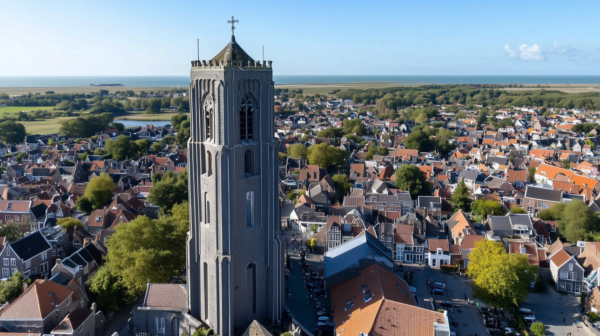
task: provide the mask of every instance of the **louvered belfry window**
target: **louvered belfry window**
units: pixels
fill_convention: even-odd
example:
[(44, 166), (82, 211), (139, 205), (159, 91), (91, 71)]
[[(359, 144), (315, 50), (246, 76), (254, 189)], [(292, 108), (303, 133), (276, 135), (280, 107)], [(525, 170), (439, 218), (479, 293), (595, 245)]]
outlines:
[(240, 139), (244, 141), (253, 140), (253, 118), (254, 106), (253, 101), (250, 95), (246, 94), (242, 100), (240, 110)]

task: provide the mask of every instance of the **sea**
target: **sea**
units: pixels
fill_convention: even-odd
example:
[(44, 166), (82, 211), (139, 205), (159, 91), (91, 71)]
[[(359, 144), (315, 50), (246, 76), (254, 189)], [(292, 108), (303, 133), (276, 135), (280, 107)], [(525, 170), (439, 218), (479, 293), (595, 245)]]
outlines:
[[(344, 84), (366, 82), (409, 84), (589, 84), (600, 85), (600, 75), (580, 76), (527, 76), (509, 75), (505, 76), (497, 75), (466, 76), (456, 75), (441, 76), (429, 75), (322, 75), (274, 75), (275, 85), (312, 84)], [(81, 87), (93, 84), (121, 84), (125, 87), (187, 87), (190, 82), (189, 76), (69, 76), (62, 77), (58, 76), (36, 77), (32, 76), (22, 77), (0, 77), (0, 87)], [(120, 87), (108, 87), (112, 91), (118, 91)]]

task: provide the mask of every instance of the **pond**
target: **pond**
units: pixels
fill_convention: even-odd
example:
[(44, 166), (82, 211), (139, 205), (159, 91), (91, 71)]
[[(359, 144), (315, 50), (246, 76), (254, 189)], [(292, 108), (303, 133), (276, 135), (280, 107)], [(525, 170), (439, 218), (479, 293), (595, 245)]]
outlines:
[(160, 126), (171, 125), (171, 120), (155, 121), (131, 120), (115, 120), (115, 122), (118, 122), (124, 124), (125, 128), (144, 127), (145, 127), (150, 124), (158, 127)]

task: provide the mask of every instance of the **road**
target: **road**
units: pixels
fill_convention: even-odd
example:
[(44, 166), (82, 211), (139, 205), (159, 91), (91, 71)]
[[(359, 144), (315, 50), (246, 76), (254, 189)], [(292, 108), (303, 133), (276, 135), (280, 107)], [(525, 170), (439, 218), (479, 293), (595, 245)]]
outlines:
[[(314, 307), (314, 301), (309, 304), (310, 292), (306, 289), (306, 285), (303, 274), (298, 255), (295, 252), (290, 253), (292, 267), (289, 278), (286, 282), (286, 287), (291, 290), (291, 297), (287, 297), (286, 304), (294, 318), (309, 332), (313, 332), (316, 325), (316, 315)], [(319, 256), (309, 255), (307, 260), (313, 265), (313, 269), (317, 270), (318, 266), (322, 266), (323, 264)], [(325, 298), (320, 296), (313, 296), (313, 298), (320, 302), (323, 306)]]

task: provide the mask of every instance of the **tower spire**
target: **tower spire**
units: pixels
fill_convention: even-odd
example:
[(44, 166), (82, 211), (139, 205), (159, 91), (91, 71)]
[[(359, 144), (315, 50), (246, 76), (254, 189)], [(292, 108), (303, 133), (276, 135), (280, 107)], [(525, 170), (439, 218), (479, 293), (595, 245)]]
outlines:
[(235, 20), (233, 15), (231, 18), (231, 20), (227, 20), (229, 21), (227, 22), (231, 24), (232, 38), (234, 38), (234, 33), (235, 27), (234, 25), (235, 23), (239, 23), (239, 20)]

